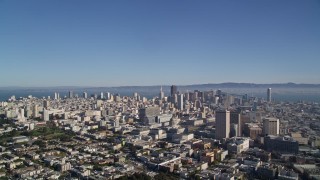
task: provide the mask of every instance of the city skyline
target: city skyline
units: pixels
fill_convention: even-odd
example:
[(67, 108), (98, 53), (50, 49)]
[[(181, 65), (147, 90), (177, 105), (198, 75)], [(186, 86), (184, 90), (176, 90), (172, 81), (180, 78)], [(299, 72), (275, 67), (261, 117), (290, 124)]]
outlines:
[(320, 60), (320, 0), (303, 1), (299, 0), (241, 0), (220, 1), (168, 0), (155, 1), (143, 0), (135, 1), (75, 0), (59, 1), (27, 0), (0, 0), (0, 150), (1, 154), (0, 171), (0, 180), (11, 179), (104, 179), (109, 180), (144, 179), (148, 180), (239, 179), (316, 179), (320, 177)]
[(197, 3), (190, 1), (172, 1), (150, 2), (146, 1), (132, 2), (128, 1), (120, 2), (104, 2), (90, 3), (86, 1), (72, 1), (66, 2), (44, 1), (0, 1), (0, 22), (2, 26), (0, 30), (0, 61), (3, 68), (0, 74), (0, 86), (20, 86), (24, 87), (43, 86), (99, 86), (166, 85), (175, 84), (179, 85), (230, 82), (269, 83), (320, 83), (318, 68), (320, 53), (320, 21), (319, 1), (269, 1), (255, 2), (251, 1), (239, 2), (234, 1), (226, 2), (215, 2), (205, 1), (201, 3)]

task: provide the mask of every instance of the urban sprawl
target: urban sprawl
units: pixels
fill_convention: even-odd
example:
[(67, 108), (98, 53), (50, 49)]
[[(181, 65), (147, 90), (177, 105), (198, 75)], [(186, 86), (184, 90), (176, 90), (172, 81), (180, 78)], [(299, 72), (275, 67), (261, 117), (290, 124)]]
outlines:
[(220, 90), (179, 92), (178, 87), (173, 85), (170, 93), (166, 96), (161, 88), (158, 96), (148, 100), (143, 94), (133, 93), (132, 97), (106, 92), (90, 95), (84, 91), (80, 96), (71, 90), (67, 97), (61, 98), (57, 91), (50, 97), (36, 98), (31, 95), (27, 97), (11, 97), (6, 101), (0, 103), (0, 179), (144, 179), (209, 179), (218, 180), (263, 179), (295, 180), (302, 179), (320, 179), (320, 107), (318, 103), (310, 102), (279, 102), (273, 101), (271, 88), (266, 89), (267, 99), (245, 95), (239, 95), (229, 94)]

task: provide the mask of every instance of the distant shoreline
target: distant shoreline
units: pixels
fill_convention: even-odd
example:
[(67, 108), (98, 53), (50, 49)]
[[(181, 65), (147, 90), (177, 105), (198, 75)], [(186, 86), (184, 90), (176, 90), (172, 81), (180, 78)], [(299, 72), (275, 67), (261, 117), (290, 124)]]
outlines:
[[(158, 96), (160, 90), (160, 86), (130, 86), (126, 87), (109, 87), (83, 88), (80, 87), (76, 88), (29, 88), (7, 89), (0, 89), (0, 101), (5, 101), (13, 95), (17, 98), (22, 97), (26, 97), (29, 95), (39, 98), (51, 96), (52, 99), (54, 92), (58, 92), (61, 97), (67, 96), (69, 91), (72, 91), (80, 97), (85, 90), (89, 95), (94, 94), (100, 94), (100, 92), (109, 92), (115, 94), (119, 94), (122, 96), (132, 96), (133, 93), (136, 92), (145, 97), (150, 98)], [(295, 102), (299, 101), (318, 102), (320, 103), (320, 84), (319, 87), (301, 87), (297, 86), (293, 87), (285, 87), (281, 86), (276, 87), (272, 87), (272, 96), (275, 101), (288, 101)], [(241, 95), (247, 94), (248, 96), (252, 96), (266, 99), (267, 93), (267, 87), (262, 86), (258, 87), (229, 87), (215, 87), (211, 85), (206, 86), (202, 85), (191, 85), (189, 86), (178, 86), (178, 91), (184, 93), (188, 91), (190, 92), (196, 90), (203, 91), (216, 90), (220, 89), (224, 92), (234, 95), (243, 96)], [(165, 96), (169, 96), (170, 92), (170, 86), (162, 86)]]

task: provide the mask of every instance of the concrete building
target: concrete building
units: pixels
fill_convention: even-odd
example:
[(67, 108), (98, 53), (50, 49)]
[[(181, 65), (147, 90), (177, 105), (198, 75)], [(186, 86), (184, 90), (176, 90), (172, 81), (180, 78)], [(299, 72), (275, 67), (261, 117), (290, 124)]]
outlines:
[(56, 91), (54, 94), (54, 100), (57, 100), (58, 98), (58, 93)]
[(184, 98), (183, 94), (179, 94), (178, 97), (178, 108), (179, 110), (183, 110), (184, 108)]
[(73, 91), (69, 91), (69, 98), (73, 98)]
[(257, 139), (258, 136), (262, 134), (262, 130), (257, 124), (253, 123), (246, 123), (244, 126), (244, 135), (247, 137), (249, 137), (254, 140)]
[(164, 93), (162, 89), (162, 85), (160, 89), (159, 97), (161, 100), (164, 99)]
[(242, 129), (240, 120), (241, 122), (241, 116), (240, 112), (234, 111), (232, 112), (230, 112), (230, 124), (234, 124), (233, 125), (234, 128), (236, 124), (237, 129), (234, 129), (232, 130), (237, 132), (236, 134), (232, 133), (231, 135), (235, 137), (242, 136)]
[(160, 108), (157, 106), (149, 106), (151, 107), (147, 107), (139, 109), (139, 118), (144, 121), (145, 124), (155, 124), (157, 116), (161, 115), (160, 114)]
[(227, 146), (228, 152), (236, 154), (239, 154), (243, 152), (248, 150), (249, 148), (249, 138), (242, 138), (236, 137), (238, 138), (234, 137), (236, 138), (231, 138), (228, 142)]
[(23, 108), (19, 109), (19, 110), (17, 119), (21, 122), (25, 121), (26, 120), (25, 117), (25, 112)]
[(88, 97), (88, 96), (87, 92), (83, 92), (83, 98), (87, 99)]
[(43, 105), (44, 108), (48, 109), (50, 106), (50, 101), (48, 100), (44, 100)]
[(279, 128), (280, 126), (279, 119), (273, 118), (267, 118), (263, 119), (263, 135), (279, 135), (279, 130), (280, 132)]
[(173, 85), (171, 87), (171, 95), (170, 93), (171, 97), (174, 97), (175, 94), (177, 94), (177, 86)]
[(266, 165), (261, 165), (263, 166), (258, 167), (256, 172), (259, 178), (262, 179), (275, 179), (275, 177), (277, 170), (275, 167), (270, 166)]
[(238, 124), (231, 123), (230, 126), (230, 137), (238, 137), (239, 135), (239, 128)]
[(111, 99), (111, 93), (110, 92), (106, 92), (106, 99), (109, 100)]
[(281, 180), (297, 180), (299, 179), (299, 175), (296, 173), (292, 171), (282, 170), (279, 172), (278, 179)]
[(284, 137), (278, 136), (269, 135), (264, 138), (264, 142), (265, 150), (271, 152), (271, 151), (283, 153), (292, 153), (297, 154), (299, 150), (299, 143), (292, 138), (293, 137), (285, 136)]
[(162, 114), (157, 117), (157, 122), (161, 124), (163, 123), (167, 123), (168, 122), (169, 123), (172, 117), (172, 114)]
[(220, 140), (224, 138), (229, 138), (230, 130), (230, 111), (224, 110), (219, 110), (221, 111), (216, 111), (215, 114), (216, 117), (215, 138)]
[(39, 116), (39, 114), (38, 105), (34, 105), (33, 109), (33, 113), (32, 113), (34, 118), (40, 117)]
[(12, 138), (13, 143), (19, 143), (28, 142), (30, 139), (28, 137), (24, 136), (17, 136)]
[(45, 109), (43, 111), (43, 120), (45, 121), (49, 121), (49, 111)]

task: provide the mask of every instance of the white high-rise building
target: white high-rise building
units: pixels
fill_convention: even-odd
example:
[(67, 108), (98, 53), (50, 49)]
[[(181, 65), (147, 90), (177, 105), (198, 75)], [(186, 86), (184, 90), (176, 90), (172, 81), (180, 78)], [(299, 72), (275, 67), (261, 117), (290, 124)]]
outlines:
[(73, 98), (73, 91), (69, 91), (69, 98)]
[(266, 118), (264, 119), (263, 120), (263, 134), (266, 135), (266, 134), (269, 135), (275, 135), (275, 136), (279, 135), (279, 130), (280, 132), (279, 128), (280, 126), (279, 119), (275, 118)]
[(219, 110), (221, 111), (216, 111), (215, 114), (216, 117), (215, 138), (220, 140), (224, 138), (229, 138), (230, 132), (230, 111), (224, 110)]
[(190, 101), (190, 95), (188, 91), (188, 89), (186, 93), (185, 92), (185, 97), (186, 101)]
[(106, 99), (109, 100), (111, 99), (111, 94), (112, 93), (108, 92), (106, 94)]
[(214, 96), (214, 104), (219, 104), (219, 97), (218, 96)]
[(49, 121), (49, 111), (45, 109), (43, 111), (43, 120), (45, 121)]
[(184, 98), (183, 94), (179, 94), (178, 97), (178, 108), (179, 110), (183, 110), (184, 108)]
[(83, 98), (87, 99), (88, 97), (88, 96), (87, 92), (83, 92)]
[(135, 92), (133, 94), (134, 99), (137, 100), (138, 100), (138, 94), (139, 93)]
[(25, 113), (23, 112), (25, 112), (23, 108), (21, 108), (20, 110), (19, 108), (19, 113), (18, 117), (19, 121), (25, 121), (25, 116), (24, 115)]
[(57, 100), (58, 98), (58, 93), (56, 91), (54, 94), (54, 100)]
[(162, 89), (162, 85), (161, 87), (159, 95), (159, 98), (162, 100), (164, 97), (164, 93)]
[(271, 96), (271, 88), (268, 88), (267, 91), (267, 101), (270, 102), (272, 101)]

